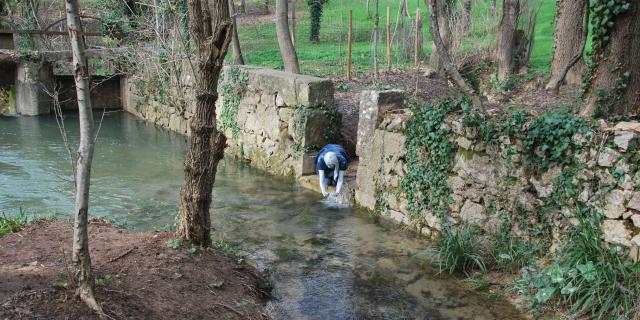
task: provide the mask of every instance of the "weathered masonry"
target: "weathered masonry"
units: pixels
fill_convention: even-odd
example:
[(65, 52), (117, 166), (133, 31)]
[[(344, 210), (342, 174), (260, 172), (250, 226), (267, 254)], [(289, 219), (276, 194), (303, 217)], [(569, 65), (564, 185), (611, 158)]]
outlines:
[[(225, 66), (218, 88), (219, 96), (216, 107), (218, 128), (224, 132), (227, 139), (227, 153), (248, 162), (253, 166), (277, 175), (296, 177), (314, 172), (314, 159), (316, 151), (325, 144), (334, 141), (338, 137), (340, 125), (340, 117), (334, 104), (333, 85), (330, 80), (310, 76), (287, 73), (270, 69), (246, 66)], [(159, 95), (149, 95), (145, 80), (127, 79), (125, 89), (127, 99), (124, 104), (125, 110), (173, 131), (188, 135), (190, 131), (189, 122), (192, 116), (192, 103), (191, 76), (183, 76), (178, 87), (183, 87), (182, 93), (173, 92), (167, 95), (180, 95), (183, 99), (159, 99)], [(145, 79), (145, 75), (136, 75), (141, 79)]]
[(541, 223), (535, 214), (557, 198), (566, 197), (553, 221), (548, 222), (554, 227), (554, 242), (558, 241), (565, 226), (578, 223), (575, 214), (578, 206), (592, 206), (603, 215), (602, 228), (605, 241), (630, 248), (633, 257), (637, 259), (640, 246), (640, 172), (634, 161), (640, 141), (640, 122), (624, 122), (571, 136), (569, 149), (578, 150), (573, 154), (566, 154), (575, 165), (554, 165), (536, 175), (527, 169), (524, 144), (520, 139), (504, 135), (498, 137), (490, 143), (486, 143), (478, 127), (464, 125), (463, 115), (454, 113), (447, 116), (439, 125), (453, 149), (449, 172), (445, 175), (449, 201), (446, 215), (441, 218), (426, 210), (417, 215), (411, 212), (402, 184), (408, 173), (407, 123), (412, 115), (398, 110), (404, 108), (402, 95), (397, 91), (364, 91), (361, 98), (357, 152), (360, 158), (356, 183), (355, 199), (358, 204), (404, 224), (413, 226), (418, 232), (428, 235), (442, 227), (442, 222), (476, 225), (486, 230), (496, 229), (505, 218), (500, 212), (518, 215), (532, 223)]

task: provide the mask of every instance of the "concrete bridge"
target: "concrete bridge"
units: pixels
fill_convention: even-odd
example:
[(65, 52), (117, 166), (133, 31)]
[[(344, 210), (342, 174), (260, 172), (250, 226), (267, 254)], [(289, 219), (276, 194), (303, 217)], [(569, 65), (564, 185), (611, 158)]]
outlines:
[[(70, 51), (15, 51), (13, 37), (15, 33), (57, 34), (67, 34), (57, 31), (22, 30), (20, 31), (0, 30), (0, 84), (0, 89), (11, 89), (14, 93), (11, 103), (16, 108), (8, 112), (17, 114), (32, 116), (53, 113), (53, 93), (57, 93), (62, 111), (72, 111), (77, 110), (74, 76), (62, 66), (69, 66), (72, 60), (72, 55)], [(122, 109), (121, 86), (122, 76), (116, 73), (111, 76), (102, 76), (92, 75), (91, 95), (94, 110), (105, 110)], [(126, 48), (118, 48), (114, 49), (89, 49), (86, 53), (88, 58), (101, 58), (108, 59), (126, 50)]]

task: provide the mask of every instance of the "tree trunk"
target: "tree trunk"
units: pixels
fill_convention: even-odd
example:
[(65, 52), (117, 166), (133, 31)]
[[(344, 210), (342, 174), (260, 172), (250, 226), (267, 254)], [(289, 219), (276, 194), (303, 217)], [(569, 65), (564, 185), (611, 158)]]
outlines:
[(85, 40), (79, 12), (80, 12), (78, 0), (65, 0), (68, 31), (72, 49), (75, 80), (79, 114), (80, 140), (77, 153), (75, 182), (76, 188), (72, 260), (77, 288), (77, 293), (86, 304), (100, 315), (104, 314), (95, 299), (94, 288), (94, 280), (91, 268), (91, 261), (89, 249), (88, 228), (89, 195), (91, 168), (95, 142), (94, 125), (90, 95), (88, 62), (85, 53)]
[(558, 0), (556, 9), (555, 30), (554, 52), (551, 69), (551, 77), (545, 88), (556, 95), (562, 83), (570, 70), (575, 70), (574, 66), (582, 59), (588, 31), (588, 0)]
[[(451, 46), (451, 34), (450, 21), (452, 13), (452, 6), (445, 1), (436, 1), (437, 18), (437, 22), (440, 38), (442, 41), (444, 48), (448, 51)], [(429, 61), (430, 67), (439, 74), (445, 74), (446, 72), (441, 61), (441, 56), (437, 51), (438, 49), (433, 40), (432, 47), (432, 52)]]
[(185, 180), (180, 193), (181, 199), (179, 213), (178, 235), (189, 240), (195, 245), (206, 247), (210, 245), (210, 215), (209, 210), (212, 199), (212, 189), (215, 179), (218, 162), (222, 159), (226, 141), (224, 135), (216, 129), (215, 104), (218, 97), (217, 90), (218, 79), (232, 35), (233, 25), (229, 15), (228, 0), (213, 0), (212, 15), (207, 0), (188, 0), (188, 6), (190, 35), (197, 48), (197, 55), (195, 81), (195, 88), (196, 106), (190, 124), (191, 134), (189, 140), (189, 146), (184, 164)]
[(241, 50), (237, 29), (236, 17), (235, 13), (233, 0), (229, 0), (229, 10), (232, 21), (233, 26), (232, 39), (232, 50), (233, 64), (238, 65), (243, 65), (245, 64)]
[(372, 18), (370, 8), (370, 4), (371, 0), (366, 0), (366, 5), (367, 19), (371, 19)]
[(288, 23), (288, 0), (276, 0), (276, 26), (277, 38), (284, 65), (285, 72), (300, 74), (297, 55), (295, 49), (291, 40)]
[(503, 12), (499, 27), (498, 39), (497, 44), (498, 80), (503, 81), (507, 80), (514, 72), (515, 66), (515, 55), (517, 27), (519, 14), (519, 0), (503, 0)]
[(264, 5), (265, 14), (269, 14), (269, 0), (265, 0)]
[(437, 6), (439, 1), (447, 1), (445, 0), (425, 0), (425, 4), (428, 6), (429, 12), (429, 28), (434, 44), (436, 47), (440, 62), (449, 76), (460, 90), (471, 98), (474, 107), (478, 108), (482, 108), (482, 103), (480, 98), (473, 89), (462, 77), (455, 66), (453, 64), (449, 55), (449, 53), (442, 40), (440, 34), (438, 21), (439, 21)]
[[(629, 0), (629, 9), (625, 12), (620, 14), (612, 19), (614, 24), (610, 31), (609, 40), (601, 49), (602, 56), (594, 58), (595, 68), (593, 72), (592, 82), (588, 84), (588, 94), (587, 103), (580, 115), (591, 116), (598, 110), (602, 116), (637, 115), (640, 102), (640, 0)], [(598, 51), (594, 44), (594, 54), (598, 56)]]
[(240, 13), (242, 14), (246, 14), (246, 0), (241, 0), (240, 5)]
[(297, 1), (295, 0), (292, 1), (291, 16), (291, 39), (293, 47), (295, 48), (296, 44), (296, 19)]
[(471, 4), (472, 6), (471, 0), (462, 0), (461, 23), (461, 27), (463, 35), (466, 36), (469, 34), (471, 23), (471, 13), (472, 15), (471, 8), (472, 10)]

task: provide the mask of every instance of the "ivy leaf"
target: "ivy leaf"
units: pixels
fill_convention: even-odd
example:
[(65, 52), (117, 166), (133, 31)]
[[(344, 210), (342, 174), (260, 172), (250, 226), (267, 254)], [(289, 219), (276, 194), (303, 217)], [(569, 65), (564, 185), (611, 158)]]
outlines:
[(580, 264), (576, 266), (576, 267), (579, 271), (581, 275), (585, 280), (589, 282), (593, 282), (595, 280), (596, 276), (596, 270), (594, 265), (592, 261), (589, 261), (585, 264)]
[(561, 289), (561, 294), (564, 295), (570, 295), (574, 293), (578, 289), (577, 287), (572, 285), (573, 284), (568, 284)]
[(547, 288), (540, 289), (536, 294), (534, 298), (537, 303), (539, 304), (543, 304), (549, 300), (553, 295), (555, 293), (556, 289), (555, 287), (545, 287)]
[(550, 274), (551, 282), (555, 284), (563, 283), (564, 281), (564, 270), (558, 264), (554, 264), (551, 268), (549, 272)]

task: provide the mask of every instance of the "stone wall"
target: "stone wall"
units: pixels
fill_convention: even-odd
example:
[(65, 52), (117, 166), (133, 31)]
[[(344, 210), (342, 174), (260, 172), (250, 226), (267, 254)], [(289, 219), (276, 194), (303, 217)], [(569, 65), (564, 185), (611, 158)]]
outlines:
[[(428, 235), (441, 228), (442, 221), (458, 224), (463, 223), (478, 225), (486, 230), (492, 230), (499, 226), (503, 218), (498, 212), (520, 214), (533, 223), (541, 223), (535, 219), (547, 200), (554, 196), (555, 183), (563, 172), (563, 166), (553, 166), (540, 174), (532, 174), (525, 163), (523, 142), (508, 136), (499, 136), (494, 144), (485, 143), (477, 129), (464, 126), (460, 114), (449, 115), (442, 124), (448, 139), (457, 149), (447, 181), (450, 190), (448, 214), (441, 219), (428, 212), (422, 212), (419, 219), (412, 219), (401, 183), (407, 172), (405, 127), (409, 114), (389, 112), (378, 115), (377, 120), (365, 123), (361, 121), (359, 130), (372, 130), (371, 147), (357, 146), (361, 153), (356, 182), (356, 201), (359, 205), (378, 212), (401, 223), (413, 226), (418, 231)], [(575, 157), (576, 171), (570, 178), (573, 185), (578, 186), (575, 195), (552, 221), (545, 222), (553, 225), (555, 239), (570, 224), (578, 223), (575, 214), (577, 205), (591, 205), (604, 215), (602, 227), (606, 241), (632, 248), (632, 254), (637, 256), (640, 245), (640, 173), (637, 164), (632, 164), (640, 132), (640, 123), (621, 122), (615, 125), (609, 125), (588, 134), (575, 134), (571, 140), (579, 152), (570, 156)], [(360, 106), (361, 114), (371, 113), (377, 106), (369, 99), (363, 99)], [(389, 92), (376, 93), (383, 96)]]
[(219, 86), (220, 97), (217, 108), (218, 127), (223, 129), (228, 140), (227, 151), (235, 156), (251, 163), (251, 165), (277, 175), (298, 177), (314, 172), (314, 158), (317, 150), (337, 137), (340, 128), (339, 115), (334, 104), (333, 85), (330, 80), (309, 76), (292, 74), (270, 69), (242, 66), (226, 66), (223, 71), (224, 77)]
[[(218, 128), (224, 132), (227, 138), (227, 153), (248, 162), (253, 166), (277, 175), (298, 177), (302, 175), (314, 172), (314, 158), (317, 150), (325, 144), (334, 141), (339, 133), (339, 124), (340, 118), (334, 103), (333, 85), (330, 80), (309, 76), (292, 74), (270, 69), (246, 66), (225, 66), (218, 87), (219, 97), (216, 108)], [(193, 104), (192, 78), (188, 75), (182, 76), (180, 85), (171, 85), (171, 92), (162, 95), (152, 91), (149, 87), (149, 76), (137, 74), (126, 79), (124, 87), (124, 109), (142, 118), (183, 134), (190, 134), (189, 121), (193, 113)]]

